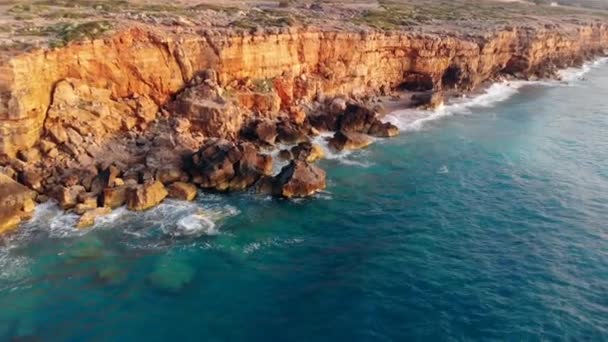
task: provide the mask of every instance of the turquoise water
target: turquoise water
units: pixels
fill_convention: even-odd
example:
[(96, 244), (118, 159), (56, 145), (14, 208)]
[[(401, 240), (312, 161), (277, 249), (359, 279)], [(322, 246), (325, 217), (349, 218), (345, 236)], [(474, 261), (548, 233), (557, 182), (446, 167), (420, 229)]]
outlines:
[(320, 164), (329, 172), (328, 190), (314, 199), (291, 202), (257, 197), (251, 194), (214, 195), (205, 193), (195, 205), (171, 201), (143, 215), (119, 210), (86, 233), (71, 228), (75, 218), (48, 206), (39, 208), (35, 220), (24, 227), (19, 234), (0, 243), (0, 341), (25, 336), (47, 341), (111, 340), (302, 341), (487, 340), (608, 340), (608, 65), (595, 65), (583, 80), (571, 72), (571, 83), (493, 85), (481, 98), (462, 100), (435, 113), (397, 112), (389, 118), (405, 130), (399, 138), (378, 141), (367, 150), (347, 155), (332, 155)]

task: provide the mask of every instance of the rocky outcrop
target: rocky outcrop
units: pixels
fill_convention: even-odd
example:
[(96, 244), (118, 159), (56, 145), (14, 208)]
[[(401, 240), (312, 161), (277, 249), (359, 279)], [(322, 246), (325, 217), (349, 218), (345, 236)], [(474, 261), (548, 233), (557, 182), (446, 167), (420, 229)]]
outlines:
[(30, 218), (33, 213), (35, 206), (34, 201), (35, 193), (26, 187), (16, 182), (0, 172), (0, 233), (6, 232), (16, 227), (22, 220)]
[(308, 142), (303, 142), (293, 147), (290, 152), (293, 159), (298, 160), (307, 161), (305, 162), (311, 163), (323, 158), (324, 158), (325, 154), (324, 150), (319, 145)]
[(411, 96), (411, 103), (413, 106), (420, 107), (427, 109), (434, 109), (439, 107), (444, 104), (444, 94), (439, 91), (431, 91), (427, 92), (417, 93)]
[(145, 211), (159, 204), (168, 196), (168, 192), (161, 182), (157, 181), (155, 182), (141, 185), (127, 189), (126, 198), (126, 204), (129, 210), (138, 211)]
[[(247, 34), (225, 31), (220, 34), (211, 30), (200, 35), (190, 34), (175, 35), (143, 27), (130, 28), (108, 39), (80, 43), (49, 51), (33, 51), (0, 62), (0, 154), (15, 155), (34, 146), (44, 134), (54, 136), (60, 140), (71, 139), (63, 133), (72, 119), (77, 120), (81, 135), (91, 132), (109, 132), (152, 120), (154, 108), (165, 104), (203, 70), (216, 69), (217, 84), (234, 90), (221, 96), (226, 102), (216, 99), (199, 100), (185, 93), (176, 111), (188, 116), (208, 134), (220, 136), (232, 136), (243, 122), (242, 117), (225, 105), (233, 100), (247, 111), (273, 117), (276, 110), (286, 108), (299, 101), (311, 99), (319, 94), (361, 95), (387, 88), (425, 90), (444, 88), (469, 89), (503, 72), (519, 76), (552, 74), (556, 66), (571, 65), (608, 46), (608, 27), (603, 24), (563, 24), (559, 27), (509, 27), (482, 35), (462, 35), (446, 36), (405, 32), (364, 32), (330, 31), (314, 28)], [(109, 119), (104, 123), (99, 120), (86, 121), (103, 117)], [(95, 98), (95, 102), (88, 102), (86, 98)], [(340, 102), (333, 105), (340, 110)]]
[(329, 141), (329, 146), (338, 151), (349, 150), (355, 150), (364, 148), (372, 144), (373, 140), (368, 136), (361, 133), (340, 131), (335, 133), (333, 137)]
[[(221, 191), (245, 190), (257, 183), (278, 197), (306, 197), (325, 187), (325, 172), (310, 163), (322, 157), (322, 150), (310, 140), (321, 131), (336, 131), (329, 145), (338, 150), (363, 148), (373, 141), (371, 137), (393, 137), (400, 131), (394, 125), (382, 122), (379, 107), (369, 107), (376, 95), (389, 95), (398, 90), (413, 91), (412, 104), (432, 109), (442, 103), (444, 89), (468, 90), (505, 73), (518, 78), (552, 76), (557, 68), (576, 64), (608, 47), (608, 25), (565, 23), (559, 27), (509, 27), (482, 35), (447, 35), (394, 32), (330, 30), (315, 28), (295, 28), (247, 33), (224, 29), (220, 34), (213, 30), (176, 34), (144, 26), (132, 27), (106, 39), (72, 44), (63, 48), (25, 53), (8, 59), (0, 56), (0, 168), (11, 176), (4, 182), (20, 196), (7, 192), (8, 200), (0, 199), (0, 226), (11, 226), (27, 215), (33, 203), (24, 187), (19, 189), (11, 177), (39, 193), (38, 200), (56, 199), (63, 208), (83, 215), (82, 225), (91, 224), (97, 215), (126, 204), (130, 210), (147, 210), (168, 196), (191, 201), (197, 192), (192, 183), (202, 188)], [(293, 161), (272, 179), (272, 158), (259, 151), (277, 144), (296, 145), (280, 154)]]
[(167, 189), (169, 194), (168, 197), (179, 200), (188, 201), (193, 201), (197, 194), (197, 188), (192, 184), (181, 182), (176, 182), (170, 185), (169, 185)]
[(267, 184), (261, 185), (266, 187), (265, 191), (270, 190), (273, 195), (287, 198), (308, 197), (326, 188), (326, 172), (316, 166), (300, 160), (295, 160), (283, 168), (279, 174), (274, 179), (266, 180)]
[(230, 141), (222, 139), (211, 139), (203, 145), (200, 150), (188, 158), (186, 165), (186, 169), (191, 176), (194, 183), (205, 189), (213, 189), (221, 191), (228, 191), (243, 190), (253, 185), (264, 175), (270, 175), (272, 168), (272, 157), (259, 153), (257, 149), (253, 144), (244, 142), (236, 144)]

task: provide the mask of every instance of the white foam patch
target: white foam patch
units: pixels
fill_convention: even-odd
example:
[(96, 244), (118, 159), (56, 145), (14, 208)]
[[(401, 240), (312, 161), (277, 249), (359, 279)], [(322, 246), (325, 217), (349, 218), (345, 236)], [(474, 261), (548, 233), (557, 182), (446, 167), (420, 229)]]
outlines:
[(468, 114), (472, 108), (478, 108), (489, 107), (506, 100), (517, 93), (521, 87), (532, 82), (520, 81), (513, 81), (511, 82), (504, 82), (492, 84), (481, 94), (472, 97), (464, 96), (453, 100), (449, 103), (431, 111), (419, 109), (407, 109), (395, 111), (385, 116), (384, 120), (396, 125), (402, 131), (416, 131), (422, 129), (426, 123), (457, 114)]
[(567, 68), (559, 71), (558, 74), (563, 81), (570, 82), (583, 80), (585, 75), (594, 69), (600, 67), (608, 62), (608, 57), (603, 57), (594, 61), (585, 63), (582, 67), (578, 68)]
[(244, 246), (242, 250), (243, 254), (252, 254), (263, 249), (268, 248), (283, 247), (291, 245), (301, 244), (304, 240), (300, 238), (296, 238), (284, 239), (273, 237), (275, 238), (270, 238), (259, 241), (249, 243)]
[(208, 217), (202, 214), (194, 214), (186, 216), (178, 221), (176, 230), (173, 232), (174, 234), (191, 236), (196, 235), (217, 235), (219, 232), (216, 227), (216, 223)]
[(464, 95), (460, 98), (452, 99), (449, 103), (431, 111), (418, 109), (407, 109), (394, 111), (385, 116), (384, 120), (395, 125), (402, 131), (417, 131), (422, 129), (426, 123), (434, 121), (448, 116), (469, 114), (472, 108), (482, 108), (491, 107), (510, 98), (519, 92), (522, 87), (532, 85), (555, 86), (569, 86), (577, 81), (584, 80), (584, 75), (592, 70), (605, 64), (608, 62), (608, 57), (585, 63), (581, 68), (570, 68), (559, 71), (558, 74), (562, 81), (547, 80), (535, 81), (528, 81), (520, 80), (495, 83), (485, 89), (483, 93), (471, 97)]
[[(365, 158), (368, 154), (367, 150), (363, 149), (354, 151), (344, 150), (346, 151), (337, 151), (329, 146), (329, 141), (335, 133), (333, 132), (323, 132), (317, 136), (313, 137), (312, 142), (320, 146), (323, 150), (325, 156), (324, 159), (333, 160), (345, 165), (349, 165), (361, 167), (368, 167), (374, 164), (367, 158)], [(375, 142), (377, 138), (370, 137)]]

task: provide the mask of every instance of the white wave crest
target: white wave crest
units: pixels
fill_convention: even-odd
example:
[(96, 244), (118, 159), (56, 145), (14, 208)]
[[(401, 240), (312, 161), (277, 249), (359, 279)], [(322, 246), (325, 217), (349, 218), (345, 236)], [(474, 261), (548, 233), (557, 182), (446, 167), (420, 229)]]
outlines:
[(603, 57), (594, 61), (585, 63), (582, 67), (576, 68), (567, 68), (559, 71), (558, 74), (561, 79), (566, 82), (570, 82), (582, 80), (586, 74), (594, 69), (599, 67), (603, 65), (608, 62), (608, 57)]
[(547, 80), (533, 81), (515, 80), (517, 81), (506, 81), (493, 84), (484, 90), (481, 94), (470, 97), (465, 95), (459, 98), (453, 99), (447, 104), (431, 111), (418, 109), (407, 109), (395, 111), (385, 116), (384, 120), (396, 125), (401, 131), (416, 131), (422, 129), (426, 123), (440, 119), (449, 116), (460, 114), (468, 114), (472, 108), (478, 108), (491, 107), (499, 103), (508, 99), (518, 93), (522, 87), (531, 85), (554, 86), (567, 86), (571, 85), (576, 81), (584, 80), (583, 76), (592, 70), (603, 65), (608, 62), (608, 57), (604, 57), (591, 62), (587, 62), (581, 68), (569, 68), (559, 71), (560, 81)]

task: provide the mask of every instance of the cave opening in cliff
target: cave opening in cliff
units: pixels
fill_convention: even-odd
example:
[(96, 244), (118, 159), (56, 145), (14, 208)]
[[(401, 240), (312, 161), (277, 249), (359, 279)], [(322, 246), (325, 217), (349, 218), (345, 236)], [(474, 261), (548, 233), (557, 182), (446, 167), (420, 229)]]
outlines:
[(410, 73), (406, 74), (402, 83), (398, 87), (399, 90), (404, 91), (428, 91), (433, 90), (434, 86), (434, 82), (432, 77), (430, 75), (421, 73)]
[(462, 76), (462, 70), (459, 66), (455, 65), (452, 65), (447, 68), (442, 77), (442, 87), (445, 88), (455, 88), (460, 83)]

